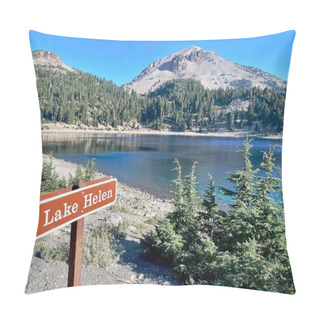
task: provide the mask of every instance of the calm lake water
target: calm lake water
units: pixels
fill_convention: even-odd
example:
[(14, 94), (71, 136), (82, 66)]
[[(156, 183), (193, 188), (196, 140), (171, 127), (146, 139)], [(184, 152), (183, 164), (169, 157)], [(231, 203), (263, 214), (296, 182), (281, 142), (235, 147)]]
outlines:
[[(242, 148), (244, 139), (240, 138), (222, 138), (202, 136), (148, 135), (94, 134), (73, 135), (69, 134), (43, 134), (43, 152), (48, 153), (52, 151), (54, 157), (85, 165), (89, 159), (95, 158), (96, 168), (102, 173), (116, 177), (120, 183), (121, 182), (163, 198), (171, 196), (172, 180), (176, 178), (176, 173), (173, 162), (175, 158), (179, 160), (182, 167), (182, 174), (186, 175), (190, 171), (193, 161), (198, 161), (196, 172), (199, 193), (203, 194), (208, 184), (208, 173), (213, 174), (216, 186), (233, 187), (227, 179), (228, 173), (242, 168), (244, 164), (242, 153), (236, 152)], [(262, 159), (262, 152), (268, 150), (270, 145), (282, 145), (282, 140), (255, 139), (250, 143), (254, 146), (251, 151), (252, 155), (252, 162), (255, 168), (259, 165)], [(275, 148), (276, 165), (281, 167), (281, 148)], [(223, 195), (216, 189), (220, 201), (226, 201)]]

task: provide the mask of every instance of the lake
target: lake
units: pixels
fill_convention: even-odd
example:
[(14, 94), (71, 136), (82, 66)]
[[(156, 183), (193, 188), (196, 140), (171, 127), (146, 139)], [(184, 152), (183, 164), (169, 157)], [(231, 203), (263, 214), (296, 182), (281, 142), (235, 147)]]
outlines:
[[(208, 173), (213, 175), (216, 186), (233, 187), (227, 179), (228, 173), (240, 169), (244, 166), (243, 155), (237, 151), (243, 147), (244, 138), (229, 138), (202, 136), (185, 136), (177, 135), (109, 134), (105, 133), (77, 134), (64, 133), (54, 134), (46, 134), (42, 136), (44, 154), (52, 152), (54, 157), (84, 165), (94, 157), (97, 170), (105, 174), (114, 176), (121, 182), (163, 198), (171, 197), (172, 180), (176, 178), (174, 159), (178, 159), (182, 167), (182, 175), (188, 174), (194, 161), (198, 161), (196, 172), (199, 193), (203, 194), (208, 184)], [(251, 151), (254, 168), (258, 167), (262, 159), (262, 152), (268, 150), (270, 145), (282, 145), (282, 140), (260, 139), (255, 139), (250, 143), (254, 146)], [(275, 148), (276, 165), (281, 167), (281, 148)], [(224, 196), (216, 189), (220, 201), (225, 201)]]

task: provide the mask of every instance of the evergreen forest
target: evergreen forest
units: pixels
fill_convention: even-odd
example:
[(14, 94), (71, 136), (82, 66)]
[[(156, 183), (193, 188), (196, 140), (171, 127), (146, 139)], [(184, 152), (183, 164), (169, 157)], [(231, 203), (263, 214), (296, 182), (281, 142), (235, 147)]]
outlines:
[(238, 88), (216, 89), (210, 90), (203, 87), (199, 81), (188, 79), (180, 79), (166, 82), (157, 89), (147, 95), (139, 95), (133, 91), (129, 92), (123, 87), (119, 87), (112, 82), (81, 71), (71, 72), (62, 72), (48, 68), (36, 67), (37, 86), (41, 113), (42, 124), (59, 122), (69, 124), (98, 128), (100, 125), (114, 129), (132, 123), (132, 129), (138, 129), (142, 126), (157, 130), (182, 131), (191, 130), (201, 132), (205, 132), (221, 130), (232, 131), (239, 129), (257, 133), (265, 127), (265, 131), (282, 132), (285, 97), (285, 92), (255, 87), (250, 89)]

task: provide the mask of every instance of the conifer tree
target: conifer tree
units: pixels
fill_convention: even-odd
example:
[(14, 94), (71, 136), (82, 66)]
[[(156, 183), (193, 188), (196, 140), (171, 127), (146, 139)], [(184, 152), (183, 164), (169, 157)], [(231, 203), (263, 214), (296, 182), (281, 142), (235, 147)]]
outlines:
[(95, 159), (93, 158), (92, 157), (91, 161), (88, 161), (85, 168), (84, 177), (84, 181), (86, 182), (90, 181), (94, 179), (96, 173), (95, 164)]
[(272, 173), (274, 170), (274, 150), (275, 146), (271, 146), (268, 152), (264, 152), (261, 167), (265, 174), (265, 176), (259, 178), (257, 185), (257, 196), (255, 206), (259, 213), (259, 217), (256, 230), (256, 237), (263, 244), (262, 248), (265, 256), (269, 259), (277, 258), (278, 255), (282, 255), (286, 252), (285, 231), (284, 213), (283, 208), (283, 203), (275, 200), (275, 196), (280, 199), (282, 199), (281, 179), (273, 176)]
[(151, 261), (160, 265), (172, 265), (177, 257), (180, 255), (183, 245), (183, 241), (182, 236), (176, 233), (172, 224), (169, 219), (165, 218), (160, 220), (153, 231), (146, 235), (142, 242), (142, 247), (144, 248), (143, 257)]
[(247, 138), (244, 142), (243, 149), (238, 150), (243, 154), (245, 164), (243, 170), (238, 170), (230, 175), (227, 179), (235, 185), (235, 190), (231, 190), (226, 188), (220, 187), (221, 191), (226, 195), (230, 196), (235, 197), (234, 207), (239, 206), (244, 206), (249, 207), (253, 203), (254, 195), (253, 193), (255, 185), (255, 175), (260, 169), (253, 170), (253, 166), (250, 159), (251, 154), (250, 151), (253, 146), (249, 143), (252, 141)]
[(53, 164), (52, 158), (52, 154), (50, 154), (50, 157), (48, 163), (47, 161), (43, 162), (42, 172), (41, 181), (41, 191), (42, 193), (46, 193), (60, 189), (59, 188), (59, 175), (55, 172), (55, 168)]
[(71, 173), (69, 171), (68, 176), (67, 186), (69, 187), (73, 185), (74, 181), (74, 179)]
[(251, 126), (255, 117), (254, 108), (252, 101), (251, 103), (250, 101), (247, 113), (248, 125)]
[(234, 250), (234, 246), (239, 242), (241, 243), (252, 236), (255, 231), (255, 227), (254, 223), (256, 214), (257, 214), (254, 206), (255, 196), (255, 186), (256, 174), (260, 169), (253, 170), (253, 166), (250, 159), (251, 154), (250, 150), (252, 146), (247, 138), (244, 142), (244, 146), (240, 151), (243, 155), (245, 164), (243, 170), (238, 170), (230, 175), (228, 179), (230, 181), (234, 184), (234, 190), (224, 188), (220, 188), (224, 194), (233, 197), (233, 202), (231, 206), (230, 217), (230, 221), (223, 228), (230, 228), (226, 231), (225, 238), (222, 242), (224, 243), (224, 249), (230, 250)]
[[(226, 283), (230, 285), (239, 287), (282, 292), (293, 293), (294, 290), (291, 271), (286, 249), (283, 210), (283, 206), (275, 200), (275, 192), (281, 192), (281, 180), (273, 176), (274, 164), (274, 147), (270, 148), (269, 152), (264, 152), (261, 166), (264, 176), (258, 177), (254, 175), (257, 170), (252, 170), (252, 165), (249, 158), (250, 152), (250, 148), (247, 141), (244, 145), (243, 152), (246, 164), (240, 179), (232, 179), (236, 184), (236, 188), (234, 203), (230, 212), (230, 236), (225, 237), (222, 241), (228, 244), (224, 248), (233, 253), (236, 262), (233, 266), (230, 273), (226, 278)], [(248, 191), (248, 197), (244, 197), (243, 190)]]
[(234, 131), (235, 130), (234, 115), (232, 112), (229, 112), (227, 115), (228, 127), (230, 131)]
[(59, 181), (59, 189), (61, 189), (66, 188), (68, 184), (66, 178), (63, 176)]
[(77, 182), (79, 180), (84, 180), (84, 176), (83, 167), (80, 165), (78, 165), (75, 172), (75, 176), (73, 178), (73, 183)]
[(200, 201), (196, 187), (196, 181), (195, 172), (196, 166), (198, 162), (194, 161), (189, 174), (186, 175), (184, 181), (184, 199), (185, 204), (184, 213), (184, 226), (181, 231), (185, 240), (190, 243), (194, 241), (198, 236), (200, 229), (199, 223), (197, 217), (199, 209)]
[(173, 225), (173, 227), (176, 232), (180, 232), (181, 229), (183, 224), (184, 224), (185, 208), (184, 187), (183, 183), (181, 170), (181, 166), (178, 160), (176, 158), (174, 161), (175, 167), (173, 170), (177, 171), (177, 177), (173, 181), (174, 189), (176, 189), (172, 192), (174, 197), (174, 209), (172, 213), (170, 213), (169, 218), (171, 222)]
[(197, 185), (195, 173), (196, 165), (199, 163), (196, 161), (194, 161), (192, 166), (191, 169), (190, 173), (185, 176), (184, 187), (184, 193), (186, 205), (186, 210), (189, 215), (194, 216), (196, 215), (199, 205), (199, 200), (198, 193), (196, 189), (196, 183)]
[(217, 226), (215, 214), (217, 210), (218, 206), (216, 202), (215, 186), (214, 183), (212, 175), (208, 174), (209, 176), (209, 185), (206, 191), (205, 192), (205, 197), (203, 201), (203, 204), (205, 208), (205, 212), (201, 213), (200, 214), (200, 219), (201, 231), (206, 234), (212, 239), (217, 228)]

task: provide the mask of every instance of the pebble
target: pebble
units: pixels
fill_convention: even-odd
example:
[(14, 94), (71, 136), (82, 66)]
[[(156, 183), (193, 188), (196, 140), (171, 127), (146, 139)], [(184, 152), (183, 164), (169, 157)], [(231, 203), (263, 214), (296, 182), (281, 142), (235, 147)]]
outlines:
[(134, 275), (132, 275), (130, 279), (131, 282), (135, 282), (136, 280), (136, 276)]
[(128, 229), (131, 233), (132, 232), (136, 233), (137, 232), (137, 228), (131, 225), (128, 227)]

